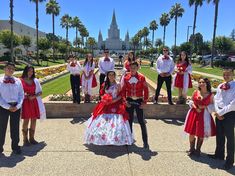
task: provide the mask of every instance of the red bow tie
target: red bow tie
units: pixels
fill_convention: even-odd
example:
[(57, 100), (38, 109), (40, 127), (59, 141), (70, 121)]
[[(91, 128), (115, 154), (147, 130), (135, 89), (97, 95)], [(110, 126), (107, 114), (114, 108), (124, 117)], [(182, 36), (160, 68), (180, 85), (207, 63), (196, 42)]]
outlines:
[(8, 83), (13, 84), (15, 83), (15, 80), (12, 78), (5, 78), (3, 82), (6, 84), (10, 84)]
[(230, 88), (230, 87), (229, 83), (225, 83), (221, 85), (220, 88), (220, 89), (225, 90), (231, 89)]
[(110, 59), (109, 58), (105, 58), (104, 61), (110, 61)]
[(168, 56), (164, 56), (163, 59), (164, 60), (168, 60), (170, 58)]
[(71, 63), (70, 65), (71, 67), (75, 67), (77, 65), (75, 63)]

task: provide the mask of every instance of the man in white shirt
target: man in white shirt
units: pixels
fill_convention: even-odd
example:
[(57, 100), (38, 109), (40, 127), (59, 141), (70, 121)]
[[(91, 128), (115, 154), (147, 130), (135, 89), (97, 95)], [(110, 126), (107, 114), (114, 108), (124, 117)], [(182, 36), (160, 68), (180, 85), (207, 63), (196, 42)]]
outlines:
[(233, 79), (234, 75), (234, 71), (231, 69), (224, 69), (223, 74), (223, 78), (224, 76), (225, 83), (220, 84), (217, 89), (216, 95), (214, 97), (215, 111), (217, 112), (215, 113), (216, 119), (216, 147), (215, 154), (213, 155), (208, 155), (210, 158), (224, 160), (225, 154), (225, 137), (227, 141), (227, 154), (226, 161), (224, 165), (224, 170), (228, 170), (233, 167), (234, 159), (234, 142), (235, 142), (234, 138), (235, 116), (235, 82)]
[(19, 140), (19, 126), (21, 107), (23, 102), (24, 96), (24, 91), (21, 82), (18, 78), (12, 76), (15, 70), (15, 66), (13, 63), (7, 62), (4, 68), (5, 74), (3, 77), (0, 77), (0, 154), (4, 153), (3, 152), (3, 146), (5, 142), (5, 138), (8, 120), (10, 115), (10, 132), (12, 143), (11, 141), (11, 146), (13, 153), (17, 154), (21, 154), (21, 149), (19, 145), (18, 146)]
[(107, 72), (111, 70), (114, 70), (115, 65), (114, 60), (110, 57), (109, 56), (109, 51), (110, 50), (106, 49), (104, 51), (104, 56), (99, 59), (98, 68), (99, 66), (100, 76), (99, 80), (100, 82), (100, 88), (101, 86), (104, 82), (106, 75)]
[(168, 55), (169, 53), (169, 51), (167, 47), (164, 47), (163, 50), (163, 55), (159, 56), (159, 57), (157, 60), (156, 67), (156, 71), (157, 69), (158, 75), (157, 86), (155, 96), (155, 103), (156, 105), (158, 101), (158, 97), (160, 93), (160, 92), (163, 82), (167, 83), (166, 84), (168, 97), (168, 104), (173, 105), (172, 98), (171, 88), (172, 74), (174, 71), (175, 65), (173, 59)]
[(68, 64), (67, 65), (67, 69), (70, 73), (70, 80), (72, 92), (73, 98), (73, 103), (77, 103), (80, 104), (80, 73), (82, 72), (82, 68), (79, 62), (79, 61), (75, 60), (77, 59), (73, 57), (75, 56), (70, 55), (72, 56), (69, 56)]

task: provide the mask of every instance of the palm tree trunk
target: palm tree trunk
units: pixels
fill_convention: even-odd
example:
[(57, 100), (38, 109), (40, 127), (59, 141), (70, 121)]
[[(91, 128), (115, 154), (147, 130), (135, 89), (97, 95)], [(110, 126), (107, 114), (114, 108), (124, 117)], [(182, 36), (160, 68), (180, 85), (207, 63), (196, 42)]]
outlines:
[(217, 24), (218, 10), (219, 5), (219, 1), (217, 1), (215, 5), (215, 9), (214, 24), (213, 38), (212, 43), (212, 49), (211, 64), (212, 69), (213, 67), (213, 59), (215, 52), (215, 45), (214, 47), (215, 43), (216, 32)]
[(52, 43), (53, 47), (52, 45), (53, 49), (53, 59), (55, 62), (55, 40), (54, 42), (55, 38), (55, 33), (54, 20), (54, 14), (52, 14), (52, 23), (53, 27), (52, 25), (53, 29), (53, 41), (52, 39), (53, 45)]
[(65, 59), (69, 58), (68, 57), (68, 24), (66, 27), (66, 58)]
[(163, 46), (165, 46), (165, 36), (166, 30), (166, 26), (164, 26), (163, 41)]
[(76, 49), (78, 46), (78, 28), (76, 26)]
[(38, 16), (38, 0), (36, 2), (36, 58), (38, 66), (39, 64), (39, 55), (38, 40), (39, 36), (38, 35), (38, 25), (39, 21)]
[(152, 30), (152, 49), (154, 46), (154, 30)]
[(11, 60), (14, 64), (13, 51), (13, 6), (14, 8), (13, 4), (13, 0), (10, 0), (10, 18), (11, 32), (11, 41), (10, 45), (11, 43), (10, 47), (11, 46), (10, 50), (11, 56)]
[(174, 45), (176, 48), (176, 44), (177, 34), (177, 17), (175, 17), (175, 38)]
[(197, 14), (198, 6), (199, 5), (195, 4), (194, 15), (193, 29), (192, 44), (192, 48), (190, 52), (191, 52), (190, 55), (191, 57), (191, 53), (195, 52), (194, 51), (195, 45), (195, 36), (196, 22)]

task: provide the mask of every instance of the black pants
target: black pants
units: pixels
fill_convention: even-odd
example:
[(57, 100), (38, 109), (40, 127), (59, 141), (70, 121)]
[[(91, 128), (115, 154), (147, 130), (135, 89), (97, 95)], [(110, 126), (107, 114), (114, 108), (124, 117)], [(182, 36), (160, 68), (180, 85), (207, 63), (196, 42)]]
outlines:
[(10, 116), (10, 131), (11, 141), (11, 146), (12, 150), (16, 150), (19, 149), (18, 142), (19, 144), (19, 128), (20, 114), (21, 110), (17, 110), (16, 112), (11, 112), (1, 107), (0, 108), (0, 153), (3, 152), (3, 145), (5, 144), (5, 140), (6, 132), (9, 116)]
[(128, 108), (128, 106), (126, 109), (129, 114), (129, 122), (131, 131), (132, 133), (132, 127), (134, 116), (134, 109), (136, 112), (138, 121), (141, 127), (142, 135), (143, 142), (146, 144), (148, 143), (147, 130), (144, 119), (143, 113), (143, 109), (138, 108), (143, 100), (142, 99), (134, 100), (130, 98), (127, 98), (127, 102), (132, 106)]
[(224, 115), (224, 120), (218, 120), (216, 117), (216, 129), (217, 133), (216, 138), (216, 148), (215, 155), (219, 156), (220, 157), (224, 157), (225, 155), (225, 137), (227, 141), (227, 152), (226, 163), (231, 164), (235, 163), (234, 162), (234, 136), (235, 118), (235, 110)]
[(75, 75), (77, 76), (71, 75), (70, 76), (70, 80), (71, 86), (73, 97), (73, 102), (76, 103), (80, 104), (80, 75)]
[(167, 91), (168, 97), (168, 101), (169, 103), (172, 102), (172, 97), (171, 88), (172, 76), (166, 77), (162, 77), (159, 75), (158, 74), (157, 87), (155, 95), (155, 99), (157, 103), (158, 99), (158, 97), (160, 93), (160, 91), (162, 87), (163, 82), (167, 83), (166, 84)]

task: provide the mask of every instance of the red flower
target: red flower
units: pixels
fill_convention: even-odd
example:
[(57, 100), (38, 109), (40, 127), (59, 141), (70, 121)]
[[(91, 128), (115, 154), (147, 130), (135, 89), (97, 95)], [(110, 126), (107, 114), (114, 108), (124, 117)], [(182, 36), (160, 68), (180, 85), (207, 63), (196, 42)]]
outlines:
[(227, 83), (225, 83), (221, 85), (220, 88), (220, 89), (225, 90), (226, 90), (230, 89), (230, 85)]
[(100, 123), (99, 123), (95, 126), (100, 127)]
[(113, 129), (115, 127), (114, 123), (112, 123), (111, 126)]
[(116, 142), (117, 141), (119, 140), (117, 136), (114, 138)]
[(110, 94), (104, 94), (102, 97), (101, 101), (106, 104), (108, 104), (112, 102), (112, 95)]
[(106, 135), (104, 134), (101, 136), (102, 140), (105, 140), (106, 139)]

